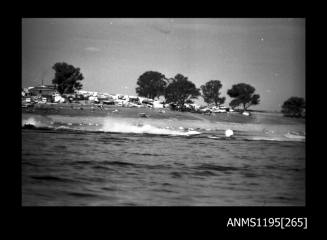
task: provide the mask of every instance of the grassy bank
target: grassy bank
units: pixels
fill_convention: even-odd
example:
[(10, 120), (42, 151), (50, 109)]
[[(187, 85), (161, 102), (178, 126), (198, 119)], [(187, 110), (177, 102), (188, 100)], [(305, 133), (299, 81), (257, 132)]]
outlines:
[(259, 112), (252, 112), (252, 116), (245, 116), (237, 112), (227, 113), (214, 113), (210, 115), (197, 113), (173, 111), (169, 109), (137, 108), (120, 107), (113, 105), (104, 105), (103, 108), (93, 104), (86, 105), (71, 103), (64, 103), (62, 104), (36, 104), (33, 106), (26, 108), (22, 108), (22, 113), (45, 115), (81, 116), (112, 117), (140, 118), (141, 113), (146, 115), (148, 119), (166, 119), (189, 120), (207, 120), (211, 122), (223, 122), (246, 123), (282, 124), (305, 124), (305, 120), (303, 119), (288, 118), (284, 117), (280, 114)]

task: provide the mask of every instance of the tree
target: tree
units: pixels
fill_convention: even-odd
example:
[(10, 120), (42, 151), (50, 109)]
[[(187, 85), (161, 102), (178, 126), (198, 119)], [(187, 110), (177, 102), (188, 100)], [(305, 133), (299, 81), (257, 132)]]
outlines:
[(281, 112), (285, 115), (283, 116), (292, 117), (304, 117), (305, 111), (305, 101), (303, 98), (297, 97), (291, 97), (283, 103)]
[(195, 84), (193, 82), (189, 81), (187, 77), (186, 77), (181, 74), (177, 74), (171, 81), (169, 85), (167, 87), (165, 93), (165, 98), (167, 103), (172, 103), (176, 104), (182, 111), (184, 108), (184, 103), (192, 101), (190, 100), (196, 98), (201, 95), (200, 94), (200, 89), (196, 88)]
[(52, 68), (55, 70), (55, 77), (52, 81), (52, 83), (56, 85), (57, 90), (60, 94), (67, 93), (74, 93), (74, 90), (78, 90), (82, 89), (82, 85), (79, 81), (83, 80), (84, 78), (82, 74), (81, 72), (80, 74), (80, 68), (76, 68), (72, 65), (70, 65), (64, 62), (60, 63), (58, 62), (57, 64), (56, 62)]
[(220, 97), (220, 92), (219, 92), (222, 86), (221, 82), (218, 80), (213, 80), (209, 81), (204, 85), (201, 86), (202, 94), (203, 97), (205, 102), (209, 104), (211, 103), (215, 103), (216, 106), (220, 106), (219, 105), (224, 103), (226, 98), (224, 97)]
[(137, 83), (138, 87), (136, 87), (136, 93), (140, 96), (149, 98), (153, 99), (162, 95), (164, 95), (164, 92), (167, 85), (166, 79), (164, 75), (158, 72), (154, 71), (148, 71), (144, 73), (138, 78)]
[(235, 98), (228, 104), (233, 108), (238, 106), (241, 105), (243, 106), (243, 110), (246, 111), (251, 105), (255, 105), (259, 104), (260, 100), (260, 95), (258, 94), (254, 94), (255, 90), (255, 88), (248, 84), (244, 83), (240, 83), (232, 86), (232, 88), (227, 91), (227, 93), (231, 98)]

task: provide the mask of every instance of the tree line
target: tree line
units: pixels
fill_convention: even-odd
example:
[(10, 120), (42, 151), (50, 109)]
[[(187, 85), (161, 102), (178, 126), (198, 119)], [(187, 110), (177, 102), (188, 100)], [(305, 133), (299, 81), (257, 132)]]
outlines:
[[(145, 71), (137, 80), (136, 92), (139, 96), (154, 99), (164, 95), (166, 103), (175, 104), (180, 109), (184, 109), (185, 103), (191, 103), (201, 95), (207, 104), (214, 104), (218, 106), (225, 103), (226, 97), (222, 97), (220, 91), (222, 87), (221, 81), (217, 80), (211, 80), (197, 88), (193, 82), (188, 79), (188, 77), (178, 73), (172, 78), (168, 78), (162, 73), (155, 71)], [(74, 93), (74, 91), (82, 89), (82, 84), (80, 83), (84, 78), (79, 68), (73, 66), (64, 62), (58, 62), (52, 67), (55, 72), (55, 76), (52, 82), (56, 87), (57, 91), (61, 94), (68, 93)], [(243, 83), (234, 84), (227, 92), (227, 93), (232, 99), (229, 105), (233, 108), (241, 106), (245, 112), (250, 106), (260, 104), (260, 95), (255, 93), (255, 88), (249, 84)], [(291, 117), (301, 117), (305, 116), (305, 102), (303, 98), (295, 97), (291, 97), (283, 103), (281, 112), (286, 116)]]
[[(221, 97), (222, 82), (218, 80), (211, 80), (197, 88), (194, 83), (185, 76), (181, 74), (177, 74), (172, 78), (168, 78), (162, 73), (155, 71), (147, 71), (140, 76), (137, 81), (136, 93), (140, 96), (154, 99), (164, 95), (166, 103), (176, 104), (179, 109), (183, 109), (185, 103), (193, 103), (196, 98), (202, 96), (205, 102), (209, 104), (215, 104), (215, 107), (225, 103), (226, 97)], [(232, 86), (233, 87), (226, 92), (233, 99), (229, 104), (233, 108), (241, 106), (245, 112), (250, 106), (259, 104), (260, 100), (260, 95), (255, 93), (255, 88), (248, 84), (244, 83), (240, 83)]]

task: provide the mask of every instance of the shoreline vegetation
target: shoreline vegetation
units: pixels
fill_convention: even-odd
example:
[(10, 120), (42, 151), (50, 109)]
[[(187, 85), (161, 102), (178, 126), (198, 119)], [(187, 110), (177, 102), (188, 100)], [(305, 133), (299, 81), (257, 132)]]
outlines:
[(305, 123), (304, 119), (285, 118), (279, 113), (260, 111), (252, 111), (250, 116), (243, 115), (238, 112), (210, 113), (210, 114), (174, 111), (167, 108), (160, 109), (150, 108), (134, 108), (111, 105), (84, 104), (72, 103), (60, 103), (54, 104), (44, 103), (42, 104), (38, 103), (22, 109), (23, 114), (53, 115), (74, 116), (84, 116), (107, 117), (139, 118), (156, 119), (167, 119), (190, 120), (201, 120), (213, 122), (218, 122), (249, 123), (254, 123), (261, 124), (259, 123), (278, 124), (292, 124)]
[[(257, 121), (257, 117), (252, 114), (257, 115), (260, 111), (247, 110), (249, 107), (260, 103), (260, 95), (255, 93), (255, 88), (249, 84), (245, 83), (235, 84), (226, 92), (232, 99), (228, 107), (221, 105), (225, 103), (226, 97), (222, 96), (220, 91), (223, 85), (220, 80), (211, 80), (207, 82), (199, 88), (185, 76), (179, 73), (172, 78), (168, 78), (162, 73), (155, 71), (146, 71), (138, 78), (136, 90), (137, 97), (128, 95), (103, 93), (81, 90), (83, 85), (79, 82), (84, 79), (80, 69), (64, 62), (56, 62), (53, 67), (55, 71), (55, 77), (52, 81), (52, 85), (44, 85), (22, 89), (22, 104), (23, 112), (46, 114), (54, 114), (76, 116), (103, 116), (138, 117), (162, 119), (173, 118), (189, 120), (199, 120), (220, 121), (240, 123), (252, 123)], [(282, 112), (285, 116), (301, 118), (305, 118), (305, 102), (303, 98), (293, 97), (284, 103)], [(201, 96), (207, 104), (207, 106), (200, 106), (193, 101)], [(287, 119), (279, 121), (284, 122), (295, 122)], [(106, 105), (115, 105), (111, 107)]]

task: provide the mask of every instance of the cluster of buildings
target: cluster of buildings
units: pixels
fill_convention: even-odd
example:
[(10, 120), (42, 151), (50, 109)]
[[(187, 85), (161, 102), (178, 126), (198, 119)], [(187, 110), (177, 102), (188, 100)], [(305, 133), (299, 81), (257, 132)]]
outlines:
[(54, 102), (55, 97), (57, 96), (57, 101), (59, 94), (58, 94), (54, 85), (41, 85), (34, 87), (30, 87), (22, 89), (22, 103), (31, 103), (29, 104), (35, 103), (39, 103)]
[[(231, 108), (223, 106), (219, 106), (209, 105), (210, 106), (201, 107), (199, 108), (199, 112), (206, 113), (222, 113), (229, 112), (233, 112), (235, 111)], [(245, 113), (244, 115), (246, 115)]]
[[(22, 90), (22, 106), (24, 107), (38, 103), (42, 104), (71, 103), (90, 104), (113, 105), (125, 107), (135, 107), (142, 108), (140, 107), (161, 108), (174, 108), (174, 104), (166, 104), (161, 100), (156, 100), (143, 97), (119, 94), (101, 93), (93, 91), (77, 90), (71, 94), (59, 94), (56, 89), (55, 85), (42, 85), (34, 87), (29, 87)], [(192, 111), (203, 113), (211, 113), (230, 112), (234, 110), (221, 106), (220, 107), (210, 106), (201, 107), (200, 105), (194, 104), (185, 104), (185, 109)]]
[(159, 100), (155, 100), (147, 98), (142, 97), (119, 94), (100, 93), (92, 91), (78, 90), (71, 94), (59, 94), (56, 89), (54, 85), (41, 85), (34, 87), (30, 87), (22, 89), (22, 102), (23, 106), (37, 103), (44, 104), (49, 103), (53, 104), (58, 103), (70, 103), (93, 104), (98, 104), (113, 105), (127, 107), (144, 107), (163, 108), (168, 107), (168, 105)]

